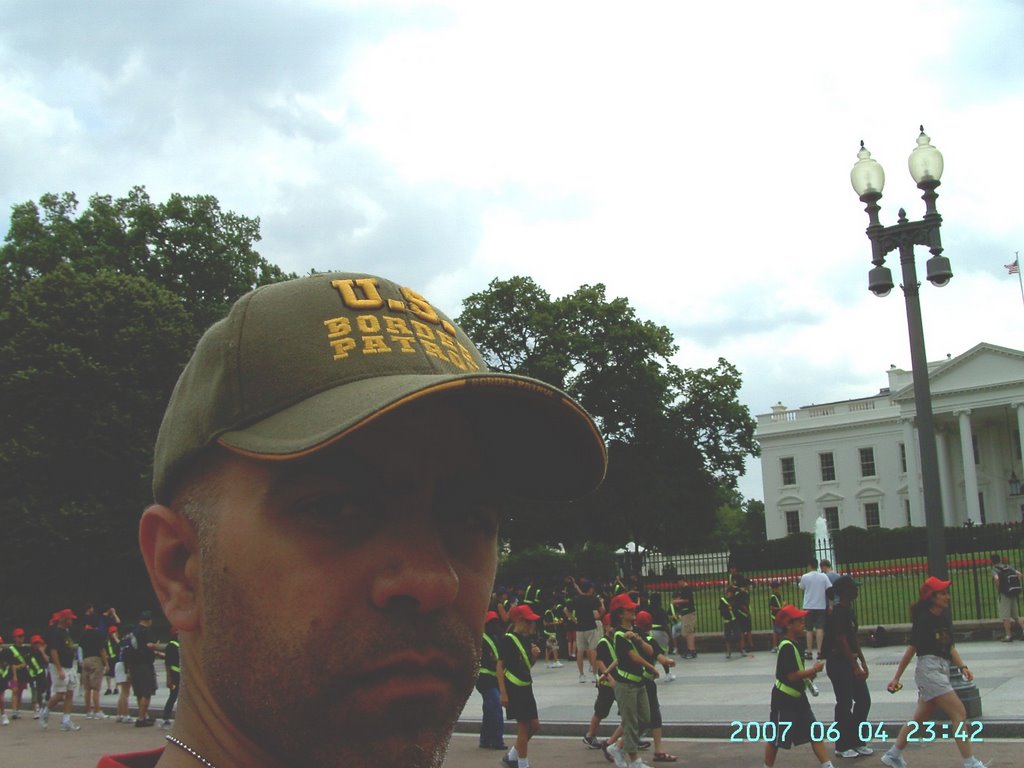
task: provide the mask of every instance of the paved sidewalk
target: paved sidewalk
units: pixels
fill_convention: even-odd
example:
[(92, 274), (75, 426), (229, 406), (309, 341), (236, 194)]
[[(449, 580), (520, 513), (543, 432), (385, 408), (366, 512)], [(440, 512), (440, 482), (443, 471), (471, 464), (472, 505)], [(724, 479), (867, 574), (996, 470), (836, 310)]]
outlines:
[[(728, 738), (734, 727), (729, 723), (767, 720), (776, 656), (769, 651), (758, 651), (751, 657), (726, 660), (724, 652), (701, 654), (696, 660), (677, 659), (675, 682), (658, 684), (666, 735), (681, 737), (707, 737)], [(983, 731), (986, 736), (1024, 738), (1024, 642), (979, 641), (957, 644), (962, 657), (971, 668), (981, 698)], [(579, 685), (575, 662), (566, 662), (562, 669), (549, 669), (540, 661), (533, 669), (535, 693), (542, 724), (548, 734), (573, 735), (580, 733), (580, 724), (590, 722), (595, 692), (593, 684)], [(913, 680), (913, 661), (903, 677), (904, 690), (892, 695), (885, 690), (906, 647), (864, 648), (870, 676), (868, 681), (872, 702), (869, 719), (874, 723), (883, 722), (892, 733), (913, 713), (917, 695)], [(823, 672), (816, 681), (822, 693), (810, 703), (819, 721), (832, 723), (835, 701), (830, 681)], [(468, 701), (458, 730), (477, 732), (481, 714), (481, 698), (475, 693)], [(601, 734), (609, 733), (617, 721), (614, 709)], [(1024, 767), (1024, 755), (1018, 765)]]
[[(722, 653), (702, 654), (697, 660), (677, 660), (675, 682), (658, 684), (665, 720), (666, 749), (684, 758), (679, 765), (739, 768), (761, 766), (763, 745), (727, 740), (736, 727), (730, 723), (762, 722), (766, 719), (776, 656), (764, 650), (749, 658), (735, 657), (727, 662)], [(982, 741), (974, 752), (993, 768), (1024, 768), (1024, 644), (986, 641), (958, 644), (961, 654), (974, 672), (981, 699)], [(73, 716), (83, 730), (71, 734), (58, 731), (59, 715), (52, 715), (50, 729), (44, 733), (30, 715), (0, 729), (0, 766), (74, 766), (92, 768), (101, 754), (149, 749), (163, 745), (163, 732), (158, 728), (139, 729), (112, 721), (88, 721), (80, 713)], [(601, 752), (586, 749), (580, 739), (592, 712), (594, 686), (578, 684), (575, 663), (549, 671), (541, 661), (533, 670), (543, 733), (531, 746), (531, 764), (541, 768), (554, 765), (607, 766)], [(905, 688), (894, 696), (883, 691), (903, 651), (903, 646), (864, 650), (872, 673), (868, 684), (873, 697), (870, 719), (875, 726), (882, 721), (891, 743), (900, 725), (912, 714), (916, 697), (911, 668), (904, 679)], [(498, 767), (501, 754), (477, 748), (481, 699), (475, 692), (468, 702), (444, 768)], [(912, 746), (905, 755), (913, 768), (957, 767), (960, 763), (954, 744), (938, 743)], [(835, 697), (825, 675), (819, 677), (820, 696), (810, 701), (819, 720), (831, 723)], [(814, 765), (809, 747), (779, 756), (778, 766)], [(876, 756), (855, 760), (836, 760), (836, 766), (881, 766)], [(153, 698), (152, 712), (159, 717), (168, 692), (162, 687)], [(602, 727), (601, 736), (608, 736), (617, 721), (614, 712)], [(103, 696), (102, 703), (108, 713), (112, 712), (117, 696)], [(886, 744), (875, 742), (880, 751)]]
[[(154, 728), (139, 729), (110, 722), (95, 722), (76, 716), (83, 729), (78, 732), (41, 731), (32, 721), (19, 721), (0, 730), (0, 764), (5, 768), (93, 768), (103, 754), (142, 751), (164, 746), (163, 732)], [(681, 758), (676, 765), (699, 768), (761, 768), (764, 746), (707, 739), (688, 740), (666, 739), (664, 747)], [(540, 736), (531, 741), (530, 765), (542, 768), (555, 766), (608, 767), (601, 752), (587, 749), (578, 738)], [(476, 736), (455, 734), (443, 768), (500, 768), (500, 752), (478, 749)], [(1012, 740), (994, 740), (975, 745), (975, 754), (993, 768), (1019, 768), (1024, 765), (1024, 743)], [(954, 768), (961, 764), (953, 744), (937, 744), (911, 746), (904, 754), (912, 768)], [(776, 766), (812, 766), (815, 762), (807, 746), (779, 756)], [(877, 755), (853, 760), (835, 760), (836, 768), (876, 768), (882, 764), (877, 760)], [(648, 762), (652, 759), (649, 750), (641, 753)]]

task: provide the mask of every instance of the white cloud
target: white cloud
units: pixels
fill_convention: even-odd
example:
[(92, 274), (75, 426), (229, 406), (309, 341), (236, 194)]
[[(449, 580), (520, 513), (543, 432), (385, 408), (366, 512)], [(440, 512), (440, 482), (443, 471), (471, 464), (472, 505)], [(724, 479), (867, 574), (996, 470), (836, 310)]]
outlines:
[[(676, 334), (683, 365), (712, 365), (720, 355), (737, 364), (744, 377), (743, 400), (758, 414), (778, 400), (792, 406), (870, 394), (882, 386), (887, 365), (910, 366), (900, 291), (881, 301), (867, 293), (867, 219), (847, 180), (861, 138), (887, 170), (882, 222), (892, 224), (901, 205), (916, 219), (924, 208), (904, 165), (922, 121), (947, 162), (938, 208), (945, 218), (943, 239), (956, 276), (946, 289), (921, 291), (929, 357), (957, 354), (984, 340), (1021, 348), (1019, 286), (1002, 268), (1024, 244), (1017, 186), (1024, 161), (1016, 146), (1023, 122), (1024, 9), (1007, 0), (763, 4), (528, 2), (518, 4), (389, 2), (205, 3), (192, 0), (170, 12), (161, 6), (6, 4), (0, 11), (0, 207), (55, 191), (119, 193), (144, 183), (156, 199), (174, 192), (215, 194), (224, 206), (263, 219), (263, 254), (291, 271), (342, 266), (380, 271), (415, 283), (454, 315), (462, 298), (497, 276), (530, 275), (554, 295), (597, 281)], [(760, 496), (754, 476), (742, 490)]]

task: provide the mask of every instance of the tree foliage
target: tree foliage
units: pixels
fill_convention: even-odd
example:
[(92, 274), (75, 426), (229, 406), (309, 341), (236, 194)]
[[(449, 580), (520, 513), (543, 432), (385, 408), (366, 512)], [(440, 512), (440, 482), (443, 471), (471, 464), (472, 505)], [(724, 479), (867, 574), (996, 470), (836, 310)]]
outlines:
[(609, 444), (610, 468), (603, 488), (584, 502), (571, 505), (550, 505), (532, 514), (523, 509), (513, 516), (505, 530), (513, 549), (537, 543), (562, 544), (571, 548), (591, 539), (618, 545), (631, 539), (649, 546), (678, 550), (692, 547), (708, 536), (713, 526), (721, 488), (734, 488), (746, 454), (757, 452), (753, 418), (737, 398), (742, 379), (735, 367), (723, 358), (712, 368), (683, 369), (671, 361), (677, 349), (669, 329), (639, 318), (626, 298), (607, 299), (604, 285), (584, 285), (565, 297), (554, 298), (527, 276), (492, 281), (486, 290), (467, 297), (459, 322), (495, 370), (535, 377), (561, 387), (580, 402), (594, 417)]
[(15, 581), (4, 608), (26, 620), (25, 610), (54, 609), (24, 599), (42, 589), (63, 604), (118, 599), (126, 608), (150, 597), (138, 556), (136, 534), (139, 513), (150, 499), (152, 447), (170, 391), (200, 333), (244, 291), (286, 276), (252, 249), (259, 236), (259, 221), (221, 210), (215, 197), (174, 195), (166, 203), (154, 204), (140, 187), (125, 197), (94, 196), (79, 216), (74, 194), (50, 195), (14, 206), (0, 258), (0, 508), (7, 543), (5, 570)]

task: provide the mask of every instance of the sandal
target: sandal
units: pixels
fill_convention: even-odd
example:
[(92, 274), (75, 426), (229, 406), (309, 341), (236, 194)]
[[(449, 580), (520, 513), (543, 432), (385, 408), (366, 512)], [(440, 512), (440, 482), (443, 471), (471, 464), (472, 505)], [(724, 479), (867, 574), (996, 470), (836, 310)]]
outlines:
[(677, 756), (672, 755), (668, 753), (662, 752), (655, 752), (653, 758), (653, 762), (675, 762), (678, 760)]

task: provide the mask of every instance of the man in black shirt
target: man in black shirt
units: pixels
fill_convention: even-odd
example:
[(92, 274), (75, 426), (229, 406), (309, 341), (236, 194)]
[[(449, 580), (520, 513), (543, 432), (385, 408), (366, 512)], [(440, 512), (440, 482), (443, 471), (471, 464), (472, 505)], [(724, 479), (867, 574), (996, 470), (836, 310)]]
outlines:
[(151, 611), (143, 611), (140, 615), (139, 623), (132, 631), (132, 651), (130, 660), (127, 665), (133, 691), (137, 699), (138, 717), (135, 722), (135, 727), (148, 727), (153, 725), (155, 721), (149, 714), (148, 710), (151, 698), (157, 687), (156, 674), (154, 664), (158, 650), (158, 646), (153, 637), (152, 632), (153, 617)]
[(587, 683), (588, 679), (584, 672), (584, 655), (588, 661), (592, 681), (596, 682), (597, 671), (596, 654), (597, 645), (604, 633), (599, 625), (603, 612), (603, 602), (595, 593), (593, 583), (583, 579), (582, 586), (577, 586), (579, 594), (571, 601), (576, 621), (576, 661), (579, 673), (579, 683)]
[(842, 575), (834, 583), (833, 588), (838, 601), (827, 618), (822, 645), (822, 655), (827, 661), (826, 672), (833, 685), (836, 698), (835, 721), (840, 734), (835, 743), (836, 754), (841, 757), (852, 758), (872, 754), (873, 750), (860, 738), (860, 723), (866, 721), (871, 702), (866, 680), (868, 676), (868, 667), (858, 641), (858, 626), (853, 604), (859, 593), (857, 582), (850, 576)]
[(86, 719), (106, 719), (100, 708), (100, 694), (106, 662), (105, 638), (97, 627), (91, 624), (86, 624), (79, 637), (79, 646), (81, 650), (81, 684), (84, 692), (86, 713)]

